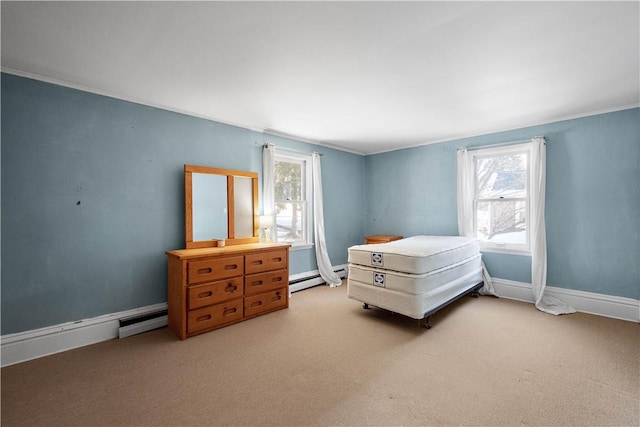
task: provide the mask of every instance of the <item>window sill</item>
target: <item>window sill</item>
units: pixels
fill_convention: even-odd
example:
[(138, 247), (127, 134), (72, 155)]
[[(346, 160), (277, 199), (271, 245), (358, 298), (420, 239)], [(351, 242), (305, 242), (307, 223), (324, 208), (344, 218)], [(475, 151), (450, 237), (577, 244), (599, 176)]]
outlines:
[(311, 244), (299, 244), (297, 245), (293, 245), (290, 247), (290, 251), (302, 250), (314, 248), (312, 247), (315, 245)]
[(480, 252), (487, 252), (505, 254), (511, 255), (526, 256), (531, 256), (531, 251), (526, 249), (516, 249), (503, 247), (491, 246), (487, 246), (480, 244)]

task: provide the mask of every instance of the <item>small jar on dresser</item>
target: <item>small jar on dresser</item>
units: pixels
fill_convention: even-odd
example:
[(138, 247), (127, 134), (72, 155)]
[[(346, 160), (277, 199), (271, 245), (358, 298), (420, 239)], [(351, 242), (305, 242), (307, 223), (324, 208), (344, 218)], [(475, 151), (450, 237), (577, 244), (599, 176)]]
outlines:
[(261, 315), (288, 307), (288, 283), (289, 271), (288, 262), (290, 245), (273, 243), (251, 243), (222, 247), (175, 250), (166, 252), (168, 259), (168, 329), (181, 339), (213, 330)]

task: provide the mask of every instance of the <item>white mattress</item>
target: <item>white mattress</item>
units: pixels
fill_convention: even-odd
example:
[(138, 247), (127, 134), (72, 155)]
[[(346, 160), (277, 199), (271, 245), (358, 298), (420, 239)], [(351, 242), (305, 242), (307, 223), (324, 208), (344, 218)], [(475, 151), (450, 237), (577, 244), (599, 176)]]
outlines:
[(427, 273), (419, 274), (409, 274), (391, 270), (379, 269), (354, 264), (350, 264), (348, 278), (360, 283), (368, 285), (406, 293), (415, 295), (429, 293), (441, 286), (473, 273), (477, 273), (482, 271), (481, 262), (481, 255), (479, 253), (471, 257), (458, 262)]
[(482, 281), (482, 270), (471, 272), (443, 285), (422, 294), (416, 295), (391, 289), (383, 288), (360, 282), (348, 277), (348, 297), (352, 299), (408, 316), (415, 319), (421, 319), (448, 302), (474, 287)]
[(460, 236), (414, 236), (386, 243), (353, 246), (348, 249), (348, 263), (414, 274), (422, 274), (451, 265), (472, 257), (479, 253), (478, 243), (473, 239)]

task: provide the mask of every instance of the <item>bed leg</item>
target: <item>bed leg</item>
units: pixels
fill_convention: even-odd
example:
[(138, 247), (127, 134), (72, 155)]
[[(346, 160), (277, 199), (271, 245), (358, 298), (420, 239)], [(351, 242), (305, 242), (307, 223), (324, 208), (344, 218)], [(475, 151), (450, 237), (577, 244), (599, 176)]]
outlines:
[(430, 321), (431, 317), (432, 316), (428, 316), (419, 320), (419, 326), (427, 329), (431, 329), (432, 325)]
[(363, 309), (368, 309), (370, 308), (368, 304), (367, 303), (363, 303)]
[(484, 284), (484, 282), (481, 282), (473, 288), (470, 295), (474, 298), (478, 298), (480, 296), (479, 292), (482, 287)]

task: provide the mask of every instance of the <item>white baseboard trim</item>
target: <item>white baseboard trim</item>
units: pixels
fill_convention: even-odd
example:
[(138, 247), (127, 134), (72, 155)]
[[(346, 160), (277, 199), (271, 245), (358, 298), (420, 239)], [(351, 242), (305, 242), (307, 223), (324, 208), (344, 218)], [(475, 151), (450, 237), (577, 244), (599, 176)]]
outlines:
[[(166, 325), (166, 316), (161, 317), (125, 327), (120, 328), (120, 320), (136, 316), (142, 316), (167, 309), (167, 303), (153, 305), (97, 317), (14, 334), (8, 334), (0, 337), (0, 350), (1, 366), (3, 367), (116, 338), (123, 332), (123, 337), (141, 332), (141, 328), (152, 329)], [(550, 295), (561, 299), (576, 309), (577, 311), (640, 323), (640, 300), (547, 286), (546, 291)], [(495, 278), (493, 280), (496, 291), (500, 297), (533, 303), (531, 284)], [(297, 280), (307, 277), (311, 278), (290, 287), (291, 292), (324, 283), (321, 278), (313, 278), (320, 273), (315, 270), (290, 276), (290, 280)], [(348, 264), (333, 267), (335, 271), (343, 271), (348, 274)]]
[[(640, 322), (640, 300), (581, 291), (549, 286), (545, 287), (545, 295), (553, 296), (565, 302), (580, 312), (592, 314), (624, 320), (636, 322)], [(500, 297), (532, 303), (534, 302), (531, 288), (531, 284), (496, 278), (493, 278), (494, 287), (497, 293)]]
[[(120, 327), (120, 320), (150, 314), (167, 309), (167, 302), (78, 321), (66, 323), (34, 330), (0, 336), (0, 365), (4, 367), (112, 339), (125, 337), (163, 326), (167, 324), (167, 315), (126, 326)], [(319, 277), (319, 270), (315, 270), (290, 276), (290, 281), (294, 280), (299, 282), (290, 287), (290, 293), (320, 284), (325, 283), (323, 279)], [(348, 264), (334, 266), (334, 270), (344, 277), (348, 271)]]
[(54, 354), (119, 337), (120, 320), (135, 316), (142, 316), (167, 309), (167, 302), (148, 306), (74, 322), (70, 322), (40, 329), (5, 335), (0, 338), (0, 352), (1, 366), (3, 367)]
[[(319, 270), (313, 270), (307, 272), (290, 275), (289, 280), (290, 283), (289, 288), (290, 293), (298, 291), (322, 284), (327, 283), (319, 275)], [(348, 273), (348, 264), (339, 265), (333, 266), (334, 271), (343, 279)]]

